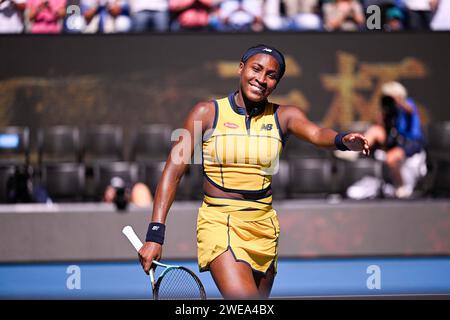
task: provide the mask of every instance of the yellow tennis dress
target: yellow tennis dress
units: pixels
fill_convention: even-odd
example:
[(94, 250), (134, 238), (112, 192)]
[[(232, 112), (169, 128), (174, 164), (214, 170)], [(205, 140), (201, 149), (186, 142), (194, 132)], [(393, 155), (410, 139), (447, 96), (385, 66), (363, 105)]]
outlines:
[(283, 138), (279, 125), (275, 105), (268, 102), (265, 107), (247, 116), (244, 108), (238, 108), (234, 101), (234, 92), (227, 97), (215, 101), (216, 113), (213, 128), (203, 141), (203, 169), (205, 178), (216, 187), (227, 192), (237, 192), (245, 194), (253, 194), (252, 200), (244, 200), (213, 197), (206, 195), (198, 214), (197, 227), (198, 258), (200, 271), (209, 270), (209, 265), (214, 259), (227, 250), (231, 250), (236, 260), (248, 263), (255, 271), (265, 273), (273, 264), (276, 271), (279, 225), (276, 212), (272, 207), (272, 196), (258, 198), (257, 195), (267, 193), (271, 186), (272, 176), (278, 169), (278, 160), (283, 144)]

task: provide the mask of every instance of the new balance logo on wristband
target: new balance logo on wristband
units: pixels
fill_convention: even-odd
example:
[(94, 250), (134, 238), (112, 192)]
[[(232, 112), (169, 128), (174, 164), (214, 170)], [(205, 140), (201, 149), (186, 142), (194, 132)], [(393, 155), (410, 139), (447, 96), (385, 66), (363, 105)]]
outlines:
[(146, 242), (154, 242), (158, 243), (162, 245), (164, 243), (165, 229), (165, 225), (160, 223), (155, 222), (151, 222), (153, 223), (150, 223), (148, 228), (146, 238)]

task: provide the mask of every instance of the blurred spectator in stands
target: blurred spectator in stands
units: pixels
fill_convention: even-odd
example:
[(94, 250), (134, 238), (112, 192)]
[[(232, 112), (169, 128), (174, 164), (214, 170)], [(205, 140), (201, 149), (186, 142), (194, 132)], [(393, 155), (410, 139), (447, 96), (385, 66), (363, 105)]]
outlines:
[[(390, 180), (385, 183), (379, 183), (379, 187), (383, 186), (383, 191), (385, 195), (400, 198), (407, 198), (411, 196), (418, 181), (425, 176), (427, 171), (426, 162), (426, 157), (420, 119), (417, 108), (412, 98), (408, 96), (407, 92), (404, 86), (397, 82), (392, 81), (383, 85), (382, 90), (381, 106), (382, 111), (376, 125), (372, 125), (364, 134), (368, 141), (375, 159), (382, 161), (387, 165)], [(347, 195), (352, 198), (357, 198), (361, 195), (367, 195), (371, 193), (367, 191), (377, 182), (372, 179), (362, 179), (350, 187), (347, 191)]]
[(320, 11), (319, 0), (284, 0), (285, 8), (287, 15), (290, 19), (290, 29), (293, 30), (303, 31), (316, 30), (318, 31), (322, 29), (322, 22), (320, 16)]
[(213, 0), (169, 0), (169, 5), (171, 16), (171, 24), (170, 28), (172, 31), (203, 30), (207, 30), (209, 27), (209, 15), (213, 8)]
[(103, 200), (108, 203), (114, 203), (119, 210), (125, 210), (130, 202), (139, 207), (150, 207), (152, 203), (153, 199), (150, 191), (148, 187), (143, 183), (139, 182), (133, 185), (125, 181), (119, 177), (113, 177), (111, 180), (110, 185), (108, 185), (104, 193)]
[(324, 2), (322, 9), (324, 17), (324, 22), (325, 28), (329, 31), (357, 31), (363, 29), (365, 25), (365, 17), (362, 6), (360, 2), (356, 0), (331, 0), (325, 3)]
[(139, 32), (154, 31), (163, 32), (168, 30), (169, 20), (168, 4), (168, 0), (129, 0), (131, 12), (132, 20), (132, 28), (133, 32)]
[(62, 25), (63, 19), (66, 13), (66, 0), (28, 0), (27, 3), (28, 14), (31, 26), (30, 31), (32, 33), (61, 33), (62, 29)]
[(220, 2), (219, 15), (220, 23), (216, 29), (220, 31), (237, 32), (246, 32), (250, 31), (259, 32), (264, 30), (263, 17), (263, 10), (264, 0), (225, 0)]
[(81, 7), (83, 15), (86, 21), (86, 26), (83, 33), (121, 33), (131, 31), (131, 20), (129, 16), (129, 11), (128, 0), (80, 0)]
[(400, 9), (396, 7), (392, 7), (386, 10), (386, 22), (384, 26), (384, 30), (387, 31), (400, 31), (404, 30), (404, 15)]
[(432, 8), (436, 8), (437, 0), (402, 0), (405, 7), (406, 7), (408, 14), (408, 19), (409, 29), (416, 30), (429, 30), (432, 16)]
[(432, 3), (432, 10), (435, 12), (431, 23), (431, 29), (434, 30), (450, 30), (450, 0), (439, 0)]
[(282, 0), (265, 0), (263, 10), (263, 22), (267, 30), (276, 31), (285, 31), (289, 30), (290, 26), (289, 20), (286, 15), (285, 8), (284, 4)]
[(22, 33), (24, 30), (24, 22), (23, 13), (26, 7), (26, 0), (0, 0), (0, 33)]

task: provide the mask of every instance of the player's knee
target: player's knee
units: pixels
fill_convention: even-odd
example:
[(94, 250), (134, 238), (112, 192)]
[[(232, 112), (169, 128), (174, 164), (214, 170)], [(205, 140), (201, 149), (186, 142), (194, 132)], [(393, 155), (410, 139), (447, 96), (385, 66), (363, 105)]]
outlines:
[(243, 300), (260, 299), (261, 297), (259, 292), (256, 288), (254, 289), (245, 288), (236, 286), (228, 288), (227, 288), (222, 292), (224, 299)]
[(400, 163), (404, 158), (404, 153), (402, 149), (397, 148), (392, 150), (387, 153), (386, 162), (386, 164), (390, 167), (395, 167), (399, 165)]

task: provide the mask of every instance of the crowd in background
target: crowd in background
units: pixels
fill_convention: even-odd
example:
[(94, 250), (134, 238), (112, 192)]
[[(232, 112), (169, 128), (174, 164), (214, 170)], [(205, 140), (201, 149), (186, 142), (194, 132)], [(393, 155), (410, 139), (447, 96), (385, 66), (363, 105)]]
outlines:
[[(367, 22), (374, 26), (376, 30), (392, 31), (411, 30), (450, 30), (450, 0), (0, 0), (0, 33), (82, 33), (167, 32), (198, 31), (236, 32), (287, 31), (354, 31), (375, 30)], [(380, 17), (372, 17), (377, 11), (366, 9), (375, 4), (380, 10)]]

